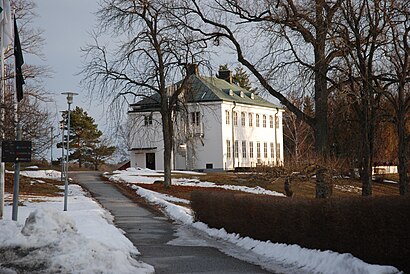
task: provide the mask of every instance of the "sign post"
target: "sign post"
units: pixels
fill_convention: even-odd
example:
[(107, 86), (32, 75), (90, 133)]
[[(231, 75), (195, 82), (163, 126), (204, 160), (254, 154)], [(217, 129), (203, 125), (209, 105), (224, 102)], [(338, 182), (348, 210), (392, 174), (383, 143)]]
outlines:
[[(13, 203), (12, 216), (12, 220), (17, 221), (18, 208), (19, 186), (19, 182), (20, 162), (31, 162), (31, 155), (32, 143), (29, 141), (2, 141), (2, 162), (14, 162), (15, 164), (14, 182), (13, 193)], [(18, 140), (20, 137), (18, 135)], [(20, 131), (17, 132), (20, 134)]]

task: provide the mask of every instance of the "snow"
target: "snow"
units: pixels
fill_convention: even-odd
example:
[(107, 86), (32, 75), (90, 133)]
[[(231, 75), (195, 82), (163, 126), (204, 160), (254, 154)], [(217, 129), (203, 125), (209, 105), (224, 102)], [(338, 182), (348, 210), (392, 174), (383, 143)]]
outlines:
[[(218, 246), (222, 251), (232, 256), (247, 260), (252, 263), (261, 265), (262, 267), (272, 271), (284, 273), (340, 273), (375, 274), (400, 273), (396, 268), (391, 266), (371, 265), (347, 253), (342, 254), (327, 250), (328, 251), (315, 250), (304, 248), (297, 245), (291, 245), (280, 243), (273, 243), (269, 241), (264, 242), (247, 237), (242, 237), (238, 234), (226, 232), (224, 228), (220, 229), (210, 228), (207, 224), (194, 221), (193, 212), (188, 208), (178, 205), (173, 204), (170, 196), (151, 191), (135, 185), (131, 185), (137, 194), (143, 197), (150, 202), (161, 206), (167, 215), (172, 219), (185, 225), (196, 229), (201, 232), (218, 241), (222, 241), (232, 245), (234, 247), (229, 248)], [(131, 175), (134, 171), (129, 171), (122, 172), (117, 172), (115, 177), (110, 180), (119, 181), (125, 181), (136, 174)], [(204, 245), (204, 241), (190, 241), (190, 244)], [(173, 240), (168, 244), (178, 244), (178, 240)], [(199, 182), (194, 182), (196, 186), (202, 184)], [(186, 185), (186, 182), (181, 181), (181, 185)], [(238, 251), (238, 249), (243, 250), (243, 252)]]
[[(39, 203), (24, 201), (24, 206), (20, 206), (18, 210), (18, 222), (11, 221), (11, 206), (6, 206), (4, 220), (0, 220), (0, 254), (4, 254), (3, 259), (7, 262), (7, 266), (0, 264), (0, 273), (8, 272), (13, 273), (12, 269), (22, 269), (39, 273), (154, 273), (154, 267), (139, 261), (135, 258), (139, 253), (130, 241), (112, 223), (113, 217), (93, 200), (87, 196), (80, 186), (69, 184), (68, 211), (62, 211), (63, 205), (63, 197), (39, 197), (47, 202)], [(40, 170), (29, 175), (38, 178), (51, 178), (55, 176), (59, 179), (59, 174)]]
[(57, 180), (61, 179), (61, 173), (60, 171), (52, 170), (25, 170), (20, 172), (20, 175), (32, 178), (41, 178)]

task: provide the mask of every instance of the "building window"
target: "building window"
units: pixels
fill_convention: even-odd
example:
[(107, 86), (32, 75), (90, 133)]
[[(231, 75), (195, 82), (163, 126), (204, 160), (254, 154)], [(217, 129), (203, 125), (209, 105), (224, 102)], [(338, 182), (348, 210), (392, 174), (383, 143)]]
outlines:
[(192, 112), (191, 115), (192, 124), (196, 126), (199, 126), (200, 124), (200, 112)]
[(270, 128), (274, 128), (274, 120), (272, 115), (271, 114), (269, 118), (270, 124)]
[(230, 140), (226, 140), (227, 155), (227, 158), (230, 158), (231, 156), (231, 144)]
[(226, 124), (230, 124), (230, 113), (227, 109), (225, 112), (226, 120)]
[(276, 157), (277, 159), (275, 160), (279, 161), (280, 155), (280, 147), (281, 149), (280, 143), (276, 143)]
[(272, 142), (271, 141), (270, 145), (271, 159), (274, 159), (274, 143)]
[(263, 115), (263, 127), (266, 128), (267, 123), (267, 119), (266, 115)]
[(245, 112), (242, 112), (241, 115), (241, 125), (244, 127), (246, 124)]
[(277, 129), (279, 129), (279, 118), (276, 114), (275, 119), (276, 130)]
[(256, 114), (256, 127), (259, 127), (260, 125), (259, 114)]
[(253, 142), (251, 142), (253, 141), (249, 142), (249, 152), (250, 158), (253, 158), (254, 156), (253, 146)]
[(268, 157), (268, 147), (266, 141), (264, 144), (264, 158), (267, 159)]
[(261, 147), (260, 142), (257, 142), (257, 159), (260, 159), (261, 157)]
[(249, 127), (252, 127), (253, 125), (253, 114), (251, 113), (248, 114), (249, 123)]
[(247, 157), (246, 152), (246, 141), (242, 141), (242, 158), (246, 158)]
[(236, 139), (234, 142), (234, 154), (235, 158), (238, 158), (239, 156), (239, 143)]
[(236, 127), (238, 124), (238, 115), (236, 111), (234, 111), (233, 114), (233, 123)]
[(144, 118), (144, 124), (145, 126), (152, 125), (153, 121), (152, 118), (152, 114), (150, 115), (145, 115)]

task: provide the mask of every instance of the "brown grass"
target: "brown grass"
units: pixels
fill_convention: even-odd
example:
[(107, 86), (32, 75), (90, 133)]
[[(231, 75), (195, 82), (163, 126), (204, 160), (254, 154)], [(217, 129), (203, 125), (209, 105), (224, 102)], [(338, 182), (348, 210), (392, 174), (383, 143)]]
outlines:
[[(62, 190), (57, 187), (63, 185), (63, 183), (59, 181), (47, 179), (39, 179), (29, 178), (24, 176), (20, 176), (19, 183), (19, 193), (22, 195), (49, 196), (47, 197), (60, 196), (64, 195)], [(5, 192), (13, 193), (14, 174), (6, 173), (5, 176)], [(31, 183), (37, 181), (35, 180), (40, 180), (46, 183)]]

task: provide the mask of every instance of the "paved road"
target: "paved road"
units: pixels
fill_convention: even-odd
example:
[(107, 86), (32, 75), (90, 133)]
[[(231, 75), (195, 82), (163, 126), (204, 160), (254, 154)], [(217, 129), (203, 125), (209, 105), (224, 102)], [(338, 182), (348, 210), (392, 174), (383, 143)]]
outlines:
[(125, 231), (127, 236), (142, 254), (139, 259), (154, 266), (156, 273), (266, 273), (270, 273), (257, 266), (247, 263), (224, 254), (215, 248), (203, 246), (178, 246), (166, 244), (170, 241), (176, 238), (175, 234), (180, 226), (171, 222), (163, 216), (160, 216), (140, 206), (125, 196), (113, 186), (100, 180), (98, 173), (88, 172), (80, 172), (75, 174), (71, 174), (81, 185), (89, 190), (97, 200), (101, 203), (103, 207), (109, 210), (115, 218), (115, 225)]

